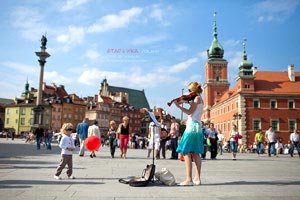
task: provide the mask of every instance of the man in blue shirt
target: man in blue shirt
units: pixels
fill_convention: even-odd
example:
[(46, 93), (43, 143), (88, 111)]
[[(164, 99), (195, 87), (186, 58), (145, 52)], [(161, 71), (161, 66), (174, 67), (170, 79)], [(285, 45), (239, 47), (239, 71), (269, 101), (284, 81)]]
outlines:
[(77, 127), (76, 131), (78, 135), (80, 143), (80, 147), (79, 156), (84, 156), (85, 146), (85, 140), (88, 136), (88, 130), (89, 124), (87, 123), (88, 119), (89, 118), (85, 118), (84, 117), (83, 122), (82, 122), (77, 125)]

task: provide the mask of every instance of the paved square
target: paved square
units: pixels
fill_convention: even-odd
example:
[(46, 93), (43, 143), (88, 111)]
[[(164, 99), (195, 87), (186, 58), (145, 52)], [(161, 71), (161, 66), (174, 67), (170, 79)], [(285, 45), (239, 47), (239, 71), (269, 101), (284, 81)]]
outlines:
[[(44, 148), (37, 150), (35, 145), (26, 143), (21, 138), (13, 141), (0, 138), (0, 199), (41, 199), (45, 200), (52, 199), (86, 199), (90, 200), (95, 199), (119, 200), (136, 199), (198, 199), (239, 199), (281, 200), (285, 199), (292, 200), (300, 199), (300, 158), (296, 155), (292, 158), (287, 155), (279, 155), (279, 157), (264, 157), (260, 158), (255, 154), (237, 154), (238, 161), (232, 161), (229, 153), (219, 156), (217, 160), (204, 160), (202, 164), (202, 185), (189, 187), (165, 186), (158, 183), (151, 184), (147, 187), (135, 188), (118, 182), (118, 178), (127, 178), (131, 176), (140, 175), (146, 164), (152, 163), (152, 159), (146, 159), (147, 150), (128, 150), (128, 159), (119, 159), (119, 152), (117, 148), (115, 160), (110, 158), (109, 148), (103, 146), (96, 154), (97, 158), (90, 158), (87, 151), (85, 157), (78, 157), (77, 150), (73, 156), (74, 172), (75, 180), (68, 180), (64, 169), (61, 180), (54, 180), (53, 176), (60, 159), (60, 149), (55, 143), (51, 151)], [(183, 181), (185, 176), (185, 167), (183, 162), (175, 160), (162, 159), (154, 161), (158, 170), (166, 166), (175, 176), (177, 182)], [(167, 157), (170, 157), (170, 151), (167, 151)]]

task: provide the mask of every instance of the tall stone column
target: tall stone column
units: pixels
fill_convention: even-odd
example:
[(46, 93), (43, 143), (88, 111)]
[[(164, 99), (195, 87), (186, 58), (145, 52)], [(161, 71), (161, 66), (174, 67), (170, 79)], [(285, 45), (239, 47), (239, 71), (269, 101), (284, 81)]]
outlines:
[(39, 79), (38, 92), (37, 96), (36, 107), (33, 108), (34, 114), (34, 125), (35, 127), (39, 127), (43, 126), (43, 113), (45, 108), (43, 107), (42, 102), (42, 92), (43, 94), (42, 88), (44, 71), (44, 67), (46, 62), (46, 58), (50, 57), (50, 53), (49, 55), (46, 51), (47, 38), (43, 35), (41, 39), (41, 49), (39, 52), (35, 52), (36, 54), (39, 58), (40, 70)]

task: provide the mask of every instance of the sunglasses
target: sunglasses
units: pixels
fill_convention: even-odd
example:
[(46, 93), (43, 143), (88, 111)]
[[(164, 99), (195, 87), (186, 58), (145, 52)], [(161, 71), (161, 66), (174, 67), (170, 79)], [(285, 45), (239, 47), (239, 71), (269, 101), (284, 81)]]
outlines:
[(67, 131), (72, 131), (74, 129), (70, 128), (68, 129), (65, 130)]

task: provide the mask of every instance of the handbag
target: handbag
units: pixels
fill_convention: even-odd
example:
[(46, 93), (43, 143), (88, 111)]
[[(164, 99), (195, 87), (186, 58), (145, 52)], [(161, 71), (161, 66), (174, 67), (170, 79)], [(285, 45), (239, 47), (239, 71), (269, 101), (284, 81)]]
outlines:
[(156, 179), (160, 182), (164, 184), (169, 186), (173, 186), (176, 185), (176, 181), (174, 175), (166, 168), (162, 168), (161, 171), (156, 172), (155, 175)]
[(117, 139), (114, 139), (113, 141), (113, 145), (114, 147), (118, 146), (118, 142)]

